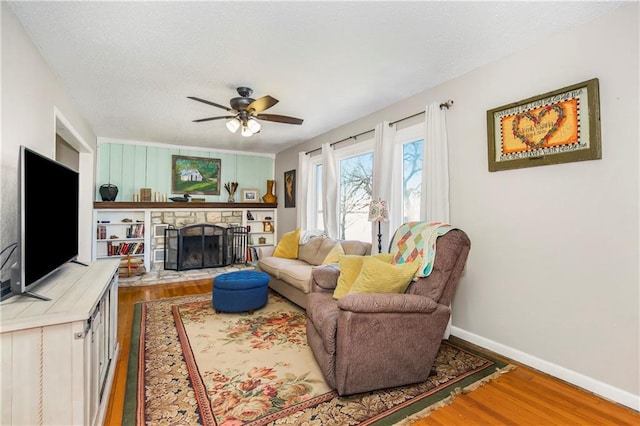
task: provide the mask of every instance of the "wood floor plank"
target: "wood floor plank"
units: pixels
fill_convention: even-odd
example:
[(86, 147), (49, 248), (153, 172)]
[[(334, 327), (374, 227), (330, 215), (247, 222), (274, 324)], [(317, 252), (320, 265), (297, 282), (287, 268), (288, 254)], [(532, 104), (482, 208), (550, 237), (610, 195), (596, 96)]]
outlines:
[[(451, 404), (433, 411), (429, 416), (414, 422), (411, 426), (527, 425), (567, 425), (596, 426), (614, 425), (619, 426), (640, 424), (640, 413), (592, 394), (565, 382), (504, 358), (476, 346), (478, 350), (516, 365), (516, 369), (507, 373), (469, 393), (457, 396)], [(117, 361), (115, 375), (104, 423), (106, 425), (120, 425), (122, 421), (132, 324), (135, 304), (140, 301), (150, 300), (211, 292), (211, 279), (148, 286), (120, 287), (118, 298), (118, 331), (117, 336), (121, 351)]]

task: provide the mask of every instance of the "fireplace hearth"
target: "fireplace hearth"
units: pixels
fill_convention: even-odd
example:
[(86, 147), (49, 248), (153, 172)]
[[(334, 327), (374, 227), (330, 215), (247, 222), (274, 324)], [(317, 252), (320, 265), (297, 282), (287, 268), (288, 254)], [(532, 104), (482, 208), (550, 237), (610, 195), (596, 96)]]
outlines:
[(199, 224), (176, 228), (165, 228), (164, 270), (183, 270), (209, 268), (228, 266), (233, 263), (246, 263), (247, 236), (246, 227), (225, 227), (209, 224)]

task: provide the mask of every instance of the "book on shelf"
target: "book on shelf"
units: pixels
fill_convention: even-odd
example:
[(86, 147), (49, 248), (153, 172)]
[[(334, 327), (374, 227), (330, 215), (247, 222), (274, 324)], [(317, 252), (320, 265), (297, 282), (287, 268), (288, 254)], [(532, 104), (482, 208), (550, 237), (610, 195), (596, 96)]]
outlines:
[(127, 227), (126, 234), (127, 238), (143, 238), (144, 236), (144, 223), (137, 223), (131, 225)]
[(97, 230), (97, 239), (107, 239), (107, 227), (104, 225), (98, 225)]
[(137, 255), (144, 253), (144, 242), (123, 242), (116, 244), (109, 241), (107, 244), (107, 256)]
[(259, 259), (257, 249), (254, 247), (248, 247), (247, 250), (247, 262), (252, 263), (256, 263)]

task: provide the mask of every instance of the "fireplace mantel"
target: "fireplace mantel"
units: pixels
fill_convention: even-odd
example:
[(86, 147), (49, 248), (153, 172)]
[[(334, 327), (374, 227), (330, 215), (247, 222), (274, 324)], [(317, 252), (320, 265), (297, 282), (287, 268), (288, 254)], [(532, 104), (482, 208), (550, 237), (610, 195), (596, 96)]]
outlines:
[(182, 209), (186, 208), (197, 209), (205, 209), (209, 208), (214, 209), (273, 209), (277, 208), (277, 203), (261, 203), (239, 202), (235, 203), (215, 202), (94, 202), (94, 209)]

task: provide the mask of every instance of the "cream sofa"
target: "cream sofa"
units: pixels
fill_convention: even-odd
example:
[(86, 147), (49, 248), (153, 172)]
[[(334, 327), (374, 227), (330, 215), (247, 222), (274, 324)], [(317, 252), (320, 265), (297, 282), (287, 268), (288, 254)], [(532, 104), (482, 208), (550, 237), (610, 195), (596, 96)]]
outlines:
[(257, 269), (270, 275), (269, 287), (306, 310), (307, 296), (311, 291), (312, 285), (312, 270), (323, 263), (328, 254), (336, 244), (341, 244), (345, 254), (352, 255), (367, 255), (371, 253), (371, 243), (352, 240), (339, 241), (328, 237), (314, 237), (304, 244), (299, 244), (297, 259), (282, 258), (273, 256), (274, 247), (262, 247), (258, 253), (259, 260), (257, 264)]

